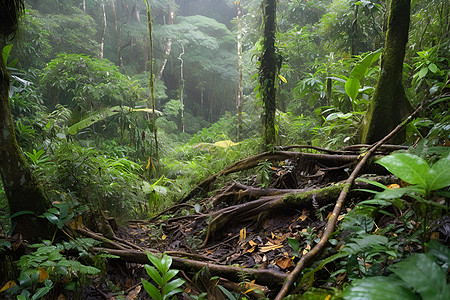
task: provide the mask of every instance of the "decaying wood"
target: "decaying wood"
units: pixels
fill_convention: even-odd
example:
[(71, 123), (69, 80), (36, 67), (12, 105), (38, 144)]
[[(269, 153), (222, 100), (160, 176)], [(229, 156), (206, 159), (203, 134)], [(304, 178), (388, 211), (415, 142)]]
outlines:
[[(206, 266), (212, 274), (223, 277), (236, 282), (239, 282), (239, 275), (243, 274), (254, 278), (256, 283), (270, 287), (278, 287), (286, 280), (287, 276), (285, 273), (273, 270), (265, 269), (256, 269), (214, 264), (188, 259), (171, 256), (172, 260), (172, 267), (176, 269), (192, 272), (197, 272)], [(149, 261), (145, 252), (138, 251), (129, 249), (130, 250), (123, 250), (94, 247), (90, 249), (94, 252), (106, 251), (111, 254), (119, 256), (123, 260), (136, 263), (144, 264), (148, 264)], [(151, 253), (158, 256), (162, 255), (158, 253)]]
[[(237, 183), (232, 184), (240, 189), (232, 193), (228, 189), (226, 194), (229, 198), (233, 193), (236, 199), (245, 196), (258, 199), (240, 204), (227, 207), (213, 212), (204, 216), (204, 218), (212, 218), (208, 225), (207, 233), (201, 248), (205, 248), (210, 239), (215, 237), (216, 233), (231, 223), (235, 224), (238, 223), (264, 219), (265, 216), (272, 214), (277, 211), (283, 211), (296, 210), (307, 207), (312, 207), (312, 203), (313, 199), (321, 207), (331, 203), (339, 196), (341, 192), (346, 186), (346, 182), (341, 182), (317, 189), (292, 189), (288, 190), (278, 189), (263, 189), (250, 187)], [(389, 176), (373, 176), (369, 179), (386, 184), (393, 183), (395, 177)], [(367, 188), (369, 184), (359, 181), (353, 185), (356, 188)]]
[(336, 202), (332, 215), (329, 220), (323, 235), (319, 242), (307, 254), (303, 255), (295, 268), (289, 275), (286, 281), (275, 299), (276, 300), (282, 300), (289, 292), (303, 269), (324, 247), (333, 232), (337, 222), (338, 217), (348, 194), (357, 176), (364, 165), (376, 150), (404, 127), (421, 109), (421, 106), (400, 124), (394, 128), (391, 132), (378, 142), (369, 147), (366, 153), (362, 158), (346, 181), (344, 186)]

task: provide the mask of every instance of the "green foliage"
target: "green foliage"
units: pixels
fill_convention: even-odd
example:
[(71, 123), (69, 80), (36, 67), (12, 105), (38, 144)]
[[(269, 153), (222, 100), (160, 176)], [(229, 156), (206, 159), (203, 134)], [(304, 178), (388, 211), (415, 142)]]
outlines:
[(45, 296), (55, 285), (64, 285), (65, 289), (74, 290), (77, 284), (81, 284), (86, 281), (88, 277), (100, 273), (99, 269), (88, 265), (82, 264), (80, 261), (71, 259), (63, 254), (69, 251), (78, 251), (81, 259), (88, 260), (93, 258), (86, 249), (99, 244), (100, 242), (87, 238), (78, 238), (70, 241), (59, 244), (52, 245), (50, 241), (45, 240), (41, 243), (31, 245), (31, 248), (38, 249), (30, 254), (21, 256), (17, 264), (20, 270), (20, 273), (13, 286), (4, 292), (10, 295), (17, 295), (18, 299), (39, 299)]
[(149, 282), (143, 278), (141, 280), (144, 287), (151, 297), (156, 300), (163, 300), (168, 299), (172, 296), (183, 291), (179, 287), (184, 284), (184, 280), (179, 278), (172, 280), (178, 273), (179, 271), (174, 269), (170, 269), (172, 262), (172, 258), (163, 252), (161, 259), (148, 253), (147, 252), (147, 256), (149, 260), (154, 266), (144, 265), (147, 273), (150, 277), (157, 285), (157, 287)]
[(106, 106), (108, 107), (116, 105), (129, 105), (133, 106), (138, 99), (137, 89), (133, 85), (128, 77), (120, 73), (117, 68), (113, 64), (106, 60), (97, 60), (85, 55), (67, 54), (62, 53), (55, 59), (48, 63), (47, 67), (43, 71), (40, 84), (47, 90), (43, 95), (49, 99), (53, 99), (53, 105), (57, 103), (67, 105), (72, 109), (76, 109), (84, 113), (88, 112), (92, 109), (98, 109)]
[[(388, 268), (394, 273), (386, 277), (369, 277), (355, 281), (348, 287), (344, 290), (342, 295), (344, 299), (445, 299), (450, 298), (450, 285), (447, 284), (446, 273), (448, 269), (448, 260), (450, 256), (448, 248), (434, 241), (428, 245), (434, 250), (426, 254), (415, 254), (402, 261), (395, 264)], [(446, 262), (443, 264), (437, 260), (443, 258)]]
[(450, 175), (448, 171), (450, 168), (450, 154), (442, 158), (430, 167), (428, 163), (422, 158), (416, 155), (407, 153), (395, 153), (388, 156), (385, 156), (376, 162), (381, 165), (396, 176), (406, 182), (411, 184), (411, 186), (401, 189), (397, 189), (393, 192), (390, 192), (393, 190), (385, 190), (383, 193), (377, 194), (377, 197), (382, 199), (385, 197), (392, 198), (394, 192), (396, 197), (399, 197), (405, 193), (418, 193), (428, 198), (431, 191), (440, 189), (450, 185)]

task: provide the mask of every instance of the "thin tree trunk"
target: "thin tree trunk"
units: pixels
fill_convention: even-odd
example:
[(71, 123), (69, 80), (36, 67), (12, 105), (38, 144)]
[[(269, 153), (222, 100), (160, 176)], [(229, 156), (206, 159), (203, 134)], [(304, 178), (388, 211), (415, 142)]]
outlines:
[(276, 21), (276, 0), (264, 0), (262, 4), (264, 33), (263, 40), (263, 46), (260, 69), (260, 83), (264, 106), (263, 123), (264, 146), (268, 150), (276, 145), (275, 115), (276, 111), (276, 97), (275, 79), (277, 71), (277, 57), (275, 45)]
[[(172, 44), (172, 38), (168, 38), (165, 48), (164, 60), (162, 65), (159, 70), (158, 74), (157, 79), (161, 79), (166, 65), (168, 60), (168, 58), (171, 52)], [(168, 24), (173, 26), (175, 14), (171, 6), (169, 6), (169, 13)]]
[(155, 104), (155, 91), (154, 87), (153, 68), (153, 44), (152, 29), (152, 25), (151, 8), (147, 0), (145, 1), (147, 8), (147, 19), (149, 38), (150, 58), (149, 56), (150, 66), (149, 82), (151, 94), (152, 117), (153, 129), (155, 145), (155, 153), (154, 158), (157, 162), (159, 159), (159, 155), (157, 131), (156, 119)]
[(180, 72), (181, 90), (180, 94), (181, 108), (181, 128), (183, 133), (185, 132), (184, 117), (184, 88), (185, 84), (184, 79), (184, 62), (182, 58), (182, 54), (183, 56), (185, 52), (184, 46), (181, 42), (182, 51), (180, 54), (178, 58), (180, 61)]
[(114, 33), (116, 41), (116, 52), (118, 59), (118, 63), (119, 67), (123, 68), (123, 61), (121, 53), (121, 37), (117, 22), (117, 15), (115, 3), (115, 0), (111, 1), (111, 6), (113, 22)]
[(237, 22), (238, 32), (237, 39), (238, 61), (238, 82), (237, 105), (238, 124), (237, 131), (237, 140), (240, 141), (242, 133), (242, 110), (243, 96), (242, 69), (242, 26), (241, 22), (242, 14), (242, 6), (240, 2), (237, 2)]
[(101, 34), (100, 46), (100, 50), (99, 59), (103, 59), (104, 53), (104, 41), (106, 29), (106, 16), (104, 0), (102, 0), (101, 4), (102, 20), (102, 26), (100, 34)]

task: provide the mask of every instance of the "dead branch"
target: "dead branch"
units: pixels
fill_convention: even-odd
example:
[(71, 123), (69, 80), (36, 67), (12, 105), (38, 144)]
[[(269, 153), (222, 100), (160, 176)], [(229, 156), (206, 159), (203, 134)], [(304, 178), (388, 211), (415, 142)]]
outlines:
[[(196, 272), (205, 267), (209, 269), (212, 275), (226, 278), (233, 281), (239, 282), (239, 274), (244, 274), (252, 277), (259, 284), (271, 287), (277, 287), (285, 281), (287, 277), (285, 273), (273, 270), (265, 269), (255, 269), (214, 264), (176, 257), (172, 257), (172, 266), (173, 268), (190, 272)], [(149, 263), (146, 253), (134, 250), (123, 250), (104, 248), (92, 247), (91, 250), (95, 252), (106, 251), (113, 255), (117, 255), (123, 260), (136, 263), (145, 264)], [(160, 256), (160, 253), (151, 253)]]
[(366, 153), (362, 158), (346, 181), (344, 186), (337, 200), (331, 216), (328, 222), (327, 226), (321, 239), (306, 255), (302, 256), (296, 267), (289, 275), (281, 290), (276, 297), (275, 300), (282, 300), (289, 292), (300, 273), (313, 257), (314, 257), (322, 250), (333, 232), (337, 222), (338, 217), (340, 213), (345, 200), (359, 172), (367, 161), (378, 148), (391, 138), (409, 122), (421, 109), (421, 106), (416, 110), (412, 114), (381, 140), (369, 147), (368, 151)]

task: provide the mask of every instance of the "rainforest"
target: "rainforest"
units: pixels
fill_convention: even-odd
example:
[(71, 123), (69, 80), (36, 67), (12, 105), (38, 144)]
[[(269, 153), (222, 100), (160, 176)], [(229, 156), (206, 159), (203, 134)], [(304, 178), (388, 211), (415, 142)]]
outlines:
[(376, 299), (450, 300), (450, 2), (443, 0), (0, 0), (0, 281), (0, 299), (34, 300), (193, 299), (265, 299), (288, 300)]

